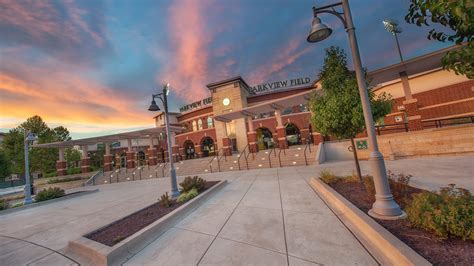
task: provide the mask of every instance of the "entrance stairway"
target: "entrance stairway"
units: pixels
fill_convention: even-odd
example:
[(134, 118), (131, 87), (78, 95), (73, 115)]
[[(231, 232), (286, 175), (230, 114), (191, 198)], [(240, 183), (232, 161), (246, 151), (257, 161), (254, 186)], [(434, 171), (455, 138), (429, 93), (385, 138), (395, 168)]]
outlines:
[[(307, 165), (314, 164), (317, 147), (310, 144), (302, 145), (291, 146), (287, 149), (272, 149), (262, 150), (256, 153), (249, 153), (247, 146), (242, 153), (227, 156), (223, 156), (220, 150), (216, 156), (195, 159), (183, 160), (175, 163), (176, 172), (178, 176), (197, 175), (205, 173), (229, 171), (240, 171), (263, 168), (272, 168)], [(131, 181), (144, 179), (169, 177), (169, 162), (165, 163), (161, 163), (155, 166), (139, 166), (133, 169), (128, 169), (122, 168), (96, 175), (88, 184), (93, 185)]]

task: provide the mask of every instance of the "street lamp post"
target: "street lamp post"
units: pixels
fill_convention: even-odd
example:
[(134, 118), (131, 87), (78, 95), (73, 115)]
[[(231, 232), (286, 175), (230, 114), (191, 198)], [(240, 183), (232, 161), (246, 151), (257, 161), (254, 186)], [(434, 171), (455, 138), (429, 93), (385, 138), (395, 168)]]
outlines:
[(383, 20), (384, 27), (385, 27), (387, 31), (393, 34), (395, 38), (398, 51), (401, 62), (405, 61), (403, 59), (403, 58), (397, 34), (402, 33), (402, 31), (401, 26), (400, 28), (397, 21), (391, 20), (385, 19), (387, 20)]
[(171, 191), (171, 197), (174, 198), (178, 197), (180, 194), (177, 184), (176, 171), (174, 165), (173, 159), (173, 155), (171, 143), (171, 138), (169, 120), (167, 96), (169, 92), (169, 83), (164, 85), (161, 93), (155, 94), (152, 95), (152, 101), (150, 106), (148, 110), (151, 111), (159, 111), (160, 109), (154, 100), (157, 98), (161, 100), (164, 108), (165, 120), (166, 133), (167, 137), (168, 155), (170, 166)]
[[(381, 219), (397, 219), (405, 217), (406, 215), (394, 200), (389, 187), (383, 155), (379, 151), (370, 103), (362, 66), (357, 42), (355, 34), (355, 29), (352, 19), (348, 0), (342, 0), (341, 2), (325, 6), (319, 8), (313, 7), (313, 20), (311, 30), (306, 40), (312, 43), (321, 41), (327, 38), (332, 33), (332, 29), (323, 24), (317, 14), (326, 13), (334, 15), (341, 20), (348, 35), (359, 90), (368, 138), (370, 153), (370, 160), (376, 193), (375, 197), (376, 199), (369, 213), (373, 217)], [(336, 6), (342, 6), (343, 12), (337, 12), (335, 9)]]
[(31, 192), (32, 188), (31, 183), (29, 169), (29, 144), (37, 140), (37, 138), (33, 133), (26, 131), (25, 130), (24, 147), (25, 167), (25, 174), (24, 201), (24, 205), (31, 204), (32, 202)]

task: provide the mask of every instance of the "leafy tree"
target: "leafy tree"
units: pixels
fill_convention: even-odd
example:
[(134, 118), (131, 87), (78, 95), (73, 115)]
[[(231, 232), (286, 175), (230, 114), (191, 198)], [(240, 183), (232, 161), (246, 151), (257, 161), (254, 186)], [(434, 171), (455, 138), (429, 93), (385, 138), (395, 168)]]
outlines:
[(447, 53), (442, 60), (444, 68), (452, 70), (457, 74), (463, 74), (474, 80), (474, 0), (440, 0), (436, 1), (424, 0), (412, 0), (405, 19), (408, 23), (420, 26), (434, 24), (439, 24), (450, 29), (448, 32), (440, 31), (435, 29), (431, 29), (428, 34), (428, 39), (433, 39), (443, 42), (447, 41), (454, 42), (459, 45), (465, 42), (468, 43), (459, 49)]
[(3, 180), (11, 174), (11, 165), (10, 161), (5, 154), (1, 148), (0, 150), (0, 180)]
[(81, 154), (77, 149), (71, 148), (67, 148), (69, 149), (65, 149), (65, 159), (67, 163), (68, 168), (72, 167), (73, 166), (75, 162), (79, 161), (81, 158)]
[[(14, 173), (24, 173), (24, 136), (26, 131), (32, 132), (34, 134), (38, 137), (38, 143), (46, 143), (66, 140), (70, 140), (69, 131), (65, 128), (61, 126), (53, 129), (49, 128), (40, 116), (35, 115), (35, 116), (29, 118), (19, 126), (9, 131), (5, 136), (2, 146), (6, 155), (11, 161), (11, 168)], [(56, 170), (56, 162), (58, 158), (58, 149), (36, 148), (32, 148), (30, 152), (30, 171), (39, 171), (45, 174), (53, 172)]]
[[(361, 178), (360, 170), (356, 150), (354, 146), (354, 137), (365, 130), (365, 122), (355, 73), (351, 72), (347, 67), (347, 62), (346, 55), (342, 49), (332, 46), (326, 50), (326, 56), (323, 67), (319, 75), (322, 86), (322, 92), (315, 92), (312, 96), (309, 103), (312, 114), (311, 121), (314, 129), (324, 135), (329, 135), (337, 137), (339, 139), (350, 139), (352, 144), (354, 157), (359, 178)], [(392, 102), (390, 96), (384, 93), (377, 96), (370, 90), (369, 95), (374, 121), (390, 113), (392, 106)]]

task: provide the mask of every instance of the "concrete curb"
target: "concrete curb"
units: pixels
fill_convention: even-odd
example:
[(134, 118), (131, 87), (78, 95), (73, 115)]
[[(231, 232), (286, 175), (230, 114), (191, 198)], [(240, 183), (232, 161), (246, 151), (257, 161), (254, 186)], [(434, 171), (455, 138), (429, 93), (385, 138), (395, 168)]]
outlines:
[(311, 187), (315, 190), (346, 226), (378, 261), (382, 265), (433, 265), (404, 243), (354, 205), (318, 178), (313, 177), (310, 181)]
[(54, 203), (60, 201), (69, 199), (81, 196), (86, 195), (100, 191), (98, 190), (100, 189), (96, 189), (92, 190), (87, 190), (74, 192), (61, 197), (49, 200), (39, 202), (35, 202), (27, 205), (24, 205), (20, 207), (12, 208), (1, 211), (0, 212), (0, 216), (19, 211), (32, 208)]
[[(214, 194), (227, 184), (227, 180), (223, 180), (218, 183), (206, 191), (163, 217), (137, 232), (121, 242), (111, 247), (84, 237), (71, 241), (69, 241), (66, 252), (81, 261), (87, 261), (87, 264), (96, 265), (120, 265), (135, 255), (165, 232), (172, 227), (183, 218), (196, 209), (208, 198)], [(94, 232), (108, 226), (107, 225), (93, 231)]]

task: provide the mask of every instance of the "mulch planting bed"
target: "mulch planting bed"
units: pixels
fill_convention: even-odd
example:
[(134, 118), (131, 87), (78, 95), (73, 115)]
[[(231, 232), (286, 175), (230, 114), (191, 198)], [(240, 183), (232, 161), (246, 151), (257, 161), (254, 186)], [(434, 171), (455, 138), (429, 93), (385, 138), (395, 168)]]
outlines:
[[(429, 261), (435, 265), (474, 265), (474, 241), (464, 241), (460, 239), (452, 239), (442, 240), (432, 233), (418, 228), (411, 227), (406, 219), (392, 221), (373, 219), (410, 247)], [(371, 208), (373, 201), (369, 198), (365, 189), (364, 185), (357, 182), (336, 182), (329, 185), (353, 204), (366, 213)], [(409, 195), (424, 191), (410, 186)]]
[[(127, 216), (104, 227), (94, 232), (85, 235), (85, 237), (108, 246), (113, 246), (118, 243), (137, 232), (161, 218), (184, 204), (185, 203), (179, 203), (174, 200), (170, 207), (164, 207), (158, 202), (153, 204)], [(198, 194), (202, 194), (205, 191), (218, 183), (220, 181), (207, 181), (205, 188)]]

